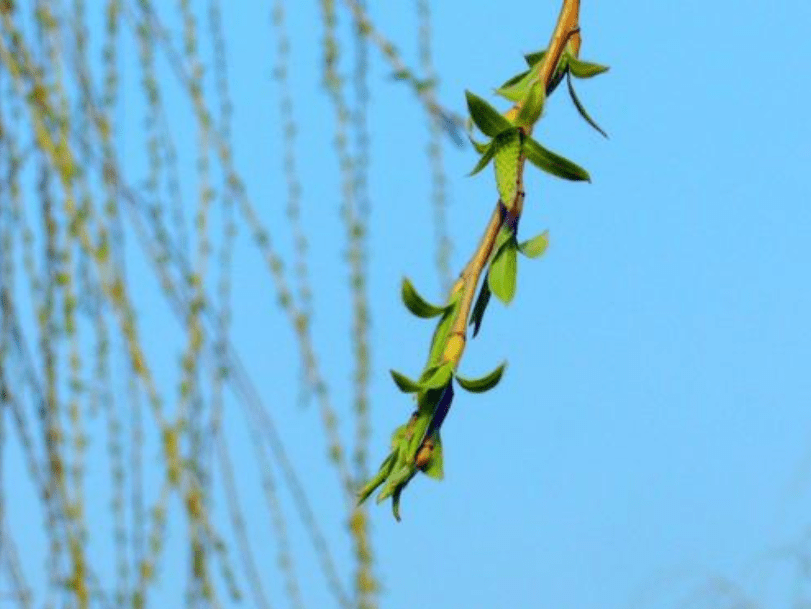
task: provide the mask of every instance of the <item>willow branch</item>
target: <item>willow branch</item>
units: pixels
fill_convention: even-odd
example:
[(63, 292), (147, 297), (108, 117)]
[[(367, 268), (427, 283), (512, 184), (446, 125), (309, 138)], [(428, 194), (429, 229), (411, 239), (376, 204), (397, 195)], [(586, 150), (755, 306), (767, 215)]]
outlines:
[[(477, 285), (484, 270), (492, 254), (498, 232), (505, 222), (515, 223), (523, 208), (523, 172), (526, 159), (522, 156), (519, 161), (518, 186), (512, 205), (505, 205), (503, 201), (498, 202), (478, 247), (460, 275), (451, 292), (452, 297), (461, 292), (461, 307), (451, 331), (451, 336), (445, 351), (445, 361), (453, 361), (454, 368), (458, 366), (463, 354), (466, 337), (466, 329)], [(544, 83), (548, 93), (550, 88), (554, 74), (568, 43), (572, 52), (577, 55), (580, 47), (579, 16), (580, 0), (565, 0), (544, 58), (536, 65), (539, 81)], [(505, 115), (509, 119), (516, 118), (521, 108), (521, 102), (517, 102)]]
[[(579, 51), (579, 0), (564, 0), (549, 46), (544, 52), (527, 58), (530, 69), (507, 82), (498, 93), (518, 103), (502, 115), (485, 101), (468, 91), (467, 98), (471, 119), (483, 134), (491, 138), (487, 144), (474, 144), (481, 155), (474, 174), (493, 161), (499, 197), (479, 244), (453, 286), (444, 306), (431, 305), (419, 295), (409, 281), (404, 279), (402, 293), (404, 304), (415, 315), (422, 318), (439, 317), (424, 370), (416, 382), (392, 369), (392, 378), (402, 392), (415, 394), (416, 409), (407, 423), (397, 428), (392, 437), (392, 449), (377, 473), (359, 492), (359, 501), (363, 501), (382, 485), (377, 502), (391, 497), (394, 515), (398, 520), (401, 492), (419, 471), (436, 480), (443, 477), (443, 453), (440, 430), (452, 403), (454, 382), (468, 391), (482, 392), (494, 387), (501, 377), (504, 364), (481, 379), (466, 379), (455, 374), (465, 350), (468, 322), (472, 319), (477, 330), (492, 292), (507, 305), (514, 295), (517, 267), (516, 257), (519, 251), (530, 258), (541, 254), (545, 245), (545, 235), (541, 235), (521, 244), (516, 241), (518, 224), (524, 203), (523, 174), (527, 160), (554, 175), (574, 180), (588, 180), (588, 173), (570, 161), (553, 153), (531, 138), (531, 131), (541, 116), (545, 99), (551, 94), (563, 76), (569, 76), (572, 63)], [(485, 268), (490, 275), (474, 310), (474, 297)], [(601, 66), (577, 62), (579, 73), (607, 69)]]

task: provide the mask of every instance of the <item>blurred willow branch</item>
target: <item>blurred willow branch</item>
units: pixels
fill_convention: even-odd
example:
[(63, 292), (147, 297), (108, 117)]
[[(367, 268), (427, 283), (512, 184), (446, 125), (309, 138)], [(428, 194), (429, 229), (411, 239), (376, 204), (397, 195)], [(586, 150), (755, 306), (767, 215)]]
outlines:
[[(276, 605), (260, 567), (263, 556), (242, 498), (245, 489), (257, 486), (235, 461), (231, 409), (236, 404), (252, 437), (248, 455), (257, 463), (285, 590), (291, 605), (300, 608), (318, 576), (302, 586), (293, 562), (302, 549), (291, 540), (309, 539), (327, 595), (338, 607), (377, 607), (379, 586), (372, 568), (373, 549), (365, 509), (355, 505), (354, 494), (366, 473), (371, 401), (367, 392), (370, 378), (367, 220), (373, 200), (367, 188), (369, 144), (367, 54), (377, 47), (397, 74), (414, 75), (387, 36), (370, 19), (364, 2), (326, 2), (322, 20), (331, 37), (324, 54), (355, 43), (354, 95), (335, 87), (336, 129), (350, 143), (335, 155), (344, 168), (348, 284), (353, 301), (354, 408), (341, 413), (355, 422), (353, 451), (341, 436), (339, 411), (330, 395), (327, 373), (319, 359), (310, 320), (314, 303), (310, 281), (304, 199), (295, 150), (294, 92), (287, 78), (292, 43), (285, 29), (285, 1), (276, 0), (272, 8), (283, 147), (282, 169), (287, 186), (287, 227), (293, 242), (292, 266), (278, 249), (262, 207), (254, 204), (233, 148), (224, 3), (208, 0), (204, 7), (186, 0), (170, 5), (143, 0), (105, 0), (101, 3), (0, 0), (0, 394), (0, 405), (13, 424), (0, 420), (0, 449), (11, 436), (19, 445), (34, 493), (41, 501), (46, 571), (40, 580), (18, 565), (19, 534), (0, 513), (3, 557), (0, 567), (13, 584), (20, 605), (111, 606), (148, 606), (170, 551), (165, 542), (175, 526), (172, 510), (178, 510), (186, 527), (182, 545), (189, 558), (185, 590), (187, 603), (216, 605), (241, 598), (245, 584), (256, 606)], [(269, 406), (232, 335), (235, 253), (239, 230), (244, 230), (264, 261), (284, 324), (291, 332), (306, 391), (316, 399), (325, 436), (324, 448), (338, 483), (337, 503), (344, 512), (344, 541), (352, 549), (350, 561), (337, 561), (336, 539), (325, 530), (323, 506), (312, 502)], [(435, 83), (407, 77), (428, 115), (461, 141), (461, 120), (437, 102)], [(90, 493), (87, 468), (107, 450), (109, 485)], [(100, 579), (106, 567), (91, 550), (88, 537), (110, 544), (114, 577)], [(175, 319), (176, 336), (153, 336), (148, 319), (165, 312)], [(182, 135), (171, 114), (179, 109), (191, 121), (192, 143)], [(88, 514), (110, 504), (110, 527), (101, 531)], [(151, 280), (160, 294), (142, 313), (143, 282)], [(167, 381), (166, 365), (154, 352), (175, 354), (177, 379)], [(133, 110), (143, 118), (143, 131), (124, 143), (122, 131), (130, 132)], [(349, 37), (330, 20), (340, 14), (355, 26)], [(9, 500), (7, 478), (0, 480), (0, 508)], [(183, 173), (187, 149), (192, 149), (193, 171)], [(341, 55), (336, 52), (329, 76), (339, 75)], [(305, 532), (299, 539), (287, 530), (298, 523)], [(103, 413), (103, 427), (92, 426), (97, 413)], [(139, 155), (145, 162), (142, 176), (135, 169)], [(90, 18), (87, 8), (98, 9), (101, 19)]]
[(432, 76), (422, 79), (417, 76), (414, 70), (406, 64), (396, 46), (375, 27), (363, 5), (359, 0), (342, 0), (350, 9), (356, 22), (359, 31), (370, 39), (391, 65), (395, 78), (409, 84), (424, 106), (427, 111), (439, 124), (453, 142), (460, 146), (465, 145), (464, 130), (464, 120), (456, 113), (442, 106), (437, 99), (435, 88), (436, 82)]

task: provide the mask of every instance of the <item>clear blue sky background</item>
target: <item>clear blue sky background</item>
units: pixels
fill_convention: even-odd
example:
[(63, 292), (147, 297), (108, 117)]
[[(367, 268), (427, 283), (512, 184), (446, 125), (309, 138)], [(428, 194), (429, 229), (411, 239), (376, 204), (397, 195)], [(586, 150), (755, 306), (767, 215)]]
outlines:
[[(534, 172), (528, 178), (524, 235), (550, 229), (551, 245), (543, 259), (520, 263), (518, 297), (507, 310), (493, 301), (479, 337), (470, 344), (461, 371), (473, 377), (507, 358), (510, 366), (498, 389), (483, 396), (459, 395), (444, 428), (446, 480), (440, 484), (420, 477), (403, 494), (403, 523), (394, 523), (387, 505), (371, 511), (385, 607), (613, 609), (628, 607), (669, 607), (709, 577), (730, 577), (773, 607), (785, 606), (799, 580), (789, 564), (769, 557), (778, 547), (799, 541), (811, 522), (811, 295), (810, 122), (807, 115), (810, 5), (800, 0), (781, 2), (596, 2), (582, 1), (583, 58), (611, 65), (609, 74), (579, 85), (580, 97), (611, 136), (605, 141), (580, 120), (561, 88), (553, 98), (537, 134), (541, 141), (589, 168), (593, 184), (568, 184)], [(415, 375), (422, 364), (431, 327), (409, 316), (399, 302), (399, 281), (406, 274), (433, 300), (441, 297), (434, 262), (426, 120), (407, 87), (388, 78), (390, 70), (372, 50), (371, 268), (373, 379), (373, 460), (383, 459), (391, 431), (407, 418), (410, 404), (392, 385), (388, 368)], [(316, 343), (338, 409), (349, 410), (349, 299), (346, 267), (338, 262), (346, 242), (339, 214), (339, 175), (330, 147), (334, 122), (318, 78), (320, 24), (316, 3), (294, 3), (289, 14), (306, 224), (311, 238)], [(243, 232), (235, 275), (235, 337), (276, 416), (325, 527), (341, 526), (335, 485), (324, 464), (317, 411), (296, 409), (296, 345), (277, 309), (268, 277)], [(291, 251), (284, 213), (276, 89), (271, 77), (274, 58), (267, 3), (224, 3), (237, 159), (251, 194), (283, 251)], [(559, 7), (559, 1), (470, 2), (434, 2), (434, 51), (443, 103), (463, 112), (465, 88), (483, 95), (522, 67), (521, 53), (545, 47)], [(476, 160), (472, 151), (447, 145), (453, 268), (459, 270), (479, 238), (495, 200), (492, 176), (464, 177)], [(409, 4), (374, 3), (370, 14), (412, 65), (417, 63), (416, 18)], [(141, 320), (157, 337), (175, 326), (151, 280), (144, 279)], [(328, 606), (313, 559), (306, 551), (300, 565), (308, 607)], [(120, 118), (128, 141), (140, 144), (140, 96), (133, 88), (131, 104)], [(257, 551), (270, 531), (258, 489), (245, 491), (243, 506), (258, 513)], [(282, 592), (271, 551), (263, 559), (270, 589)], [(339, 558), (350, 553), (342, 534), (332, 531)], [(154, 341), (155, 355), (176, 363), (178, 351), (161, 355), (163, 341)], [(165, 588), (185, 568), (168, 564)], [(134, 153), (128, 162), (137, 176), (143, 160)], [(305, 540), (294, 526), (294, 542)]]

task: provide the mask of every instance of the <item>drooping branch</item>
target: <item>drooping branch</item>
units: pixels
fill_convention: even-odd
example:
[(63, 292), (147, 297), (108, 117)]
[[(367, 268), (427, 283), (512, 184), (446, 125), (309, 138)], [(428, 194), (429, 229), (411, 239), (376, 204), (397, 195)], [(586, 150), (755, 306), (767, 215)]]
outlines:
[[(464, 341), (466, 337), (466, 330), (475, 291), (484, 268), (492, 256), (497, 234), (504, 223), (511, 221), (516, 222), (522, 210), (524, 197), (523, 186), (523, 173), (526, 157), (522, 155), (519, 159), (518, 184), (514, 200), (511, 204), (499, 200), (477, 249), (460, 275), (459, 283), (453, 289), (461, 289), (462, 297), (460, 313), (451, 331)], [(548, 95), (553, 77), (568, 40), (577, 39), (577, 51), (580, 47), (579, 20), (580, 0), (565, 0), (547, 51), (534, 70)], [(518, 116), (524, 104), (524, 100), (519, 100), (504, 116), (510, 121)], [(462, 358), (462, 349), (457, 353), (454, 347), (448, 355), (456, 355), (455, 367)], [(502, 204), (513, 210), (512, 214), (501, 214)], [(527, 127), (527, 132), (531, 132), (534, 123)]]
[[(531, 137), (534, 126), (541, 117), (545, 101), (564, 77), (590, 77), (605, 71), (605, 67), (580, 61), (579, 0), (565, 0), (547, 49), (526, 57), (530, 68), (507, 81), (495, 92), (515, 103), (503, 116), (484, 100), (468, 92), (468, 106), (474, 125), (491, 140), (485, 144), (472, 141), (481, 158), (472, 173), (477, 173), (493, 161), (499, 197), (479, 244), (454, 284), (444, 305), (433, 305), (424, 300), (406, 279), (403, 284), (403, 300), (412, 313), (422, 318), (439, 317), (424, 370), (416, 381), (392, 370), (393, 380), (403, 392), (416, 394), (417, 408), (407, 423), (395, 430), (392, 439), (392, 450), (376, 474), (359, 493), (360, 501), (364, 500), (382, 485), (377, 501), (392, 497), (395, 517), (399, 519), (399, 497), (407, 484), (420, 471), (433, 478), (443, 477), (443, 461), (440, 429), (451, 406), (454, 381), (467, 391), (482, 392), (495, 386), (503, 375), (504, 363), (482, 379), (470, 380), (456, 375), (468, 338), (467, 328), (473, 325), (473, 337), (478, 331), (492, 293), (507, 305), (515, 295), (518, 253), (533, 259), (542, 254), (548, 242), (546, 232), (521, 243), (517, 242), (517, 230), (525, 198), (523, 178), (526, 161), (555, 176), (576, 181), (590, 181), (588, 173), (572, 162), (546, 149)], [(575, 96), (569, 80), (569, 90), (576, 107), (587, 121), (596, 127)], [(480, 284), (478, 299), (475, 292)]]

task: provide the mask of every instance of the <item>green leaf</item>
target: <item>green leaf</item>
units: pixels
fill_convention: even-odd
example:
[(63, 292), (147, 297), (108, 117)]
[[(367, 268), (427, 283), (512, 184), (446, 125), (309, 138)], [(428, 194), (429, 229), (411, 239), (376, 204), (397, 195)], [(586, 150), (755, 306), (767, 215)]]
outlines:
[(466, 90), (467, 105), (472, 119), (481, 132), (488, 136), (493, 137), (504, 131), (513, 127), (513, 124), (494, 108), (483, 99)]
[(506, 132), (500, 134), (494, 139), (495, 155), (495, 172), (497, 186), (501, 200), (508, 209), (512, 207), (517, 193), (517, 184), (519, 165), (519, 160), (521, 152), (521, 135), (516, 127)]
[(421, 390), (439, 389), (447, 385), (452, 375), (452, 364), (450, 362), (432, 367), (427, 369), (420, 378), (419, 383)]
[(402, 392), (407, 393), (415, 393), (421, 390), (421, 385), (402, 374), (392, 369), (390, 373), (395, 383)]
[(542, 255), (547, 248), (549, 243), (548, 230), (547, 230), (533, 238), (520, 243), (518, 246), (518, 250), (524, 255), (530, 258), (536, 258)]
[(542, 51), (531, 53), (524, 56), (525, 60), (530, 67), (534, 67), (538, 63), (541, 61), (546, 54), (546, 50), (542, 50)]
[(488, 283), (488, 276), (486, 276), (482, 284), (470, 318), (469, 325), (473, 325), (473, 331), (472, 336), (475, 337), (478, 333), (482, 323), (483, 317), (491, 296), (491, 292)]
[(497, 296), (505, 305), (510, 303), (516, 293), (517, 279), (517, 246), (514, 237), (506, 243), (497, 253), (490, 265), (488, 273), (488, 285), (493, 294)]
[(526, 77), (530, 73), (530, 69), (522, 72), (515, 75), (503, 83), (500, 88), (512, 87)]
[(532, 126), (536, 122), (542, 113), (546, 95), (544, 84), (536, 81), (527, 91), (521, 100), (521, 107), (515, 119), (515, 124), (522, 126)]
[(472, 171), (467, 175), (472, 176), (476, 174), (486, 167), (495, 154), (497, 150), (497, 148), (494, 141), (491, 141), (486, 147), (481, 157)]
[(506, 361), (490, 373), (478, 379), (467, 379), (457, 375), (456, 379), (460, 386), (469, 392), (478, 393), (486, 392), (496, 386), (500, 380), (506, 367)]
[(405, 450), (404, 463), (415, 465), (416, 456), (422, 443), (422, 439), (426, 437), (426, 430), (430, 423), (433, 411), (443, 390), (432, 390), (421, 394), (421, 397), (430, 396), (431, 408), (425, 408), (425, 404), (421, 405), (414, 423), (410, 431), (410, 437)]
[(530, 69), (517, 75), (505, 82), (502, 86), (495, 90), (495, 93), (511, 101), (516, 102), (523, 98), (536, 79), (536, 77)]
[(395, 462), (395, 454), (390, 454), (382, 463), (377, 474), (358, 492), (358, 505), (362, 504), (375, 490), (379, 486), (386, 480)]
[(583, 61), (569, 55), (567, 61), (571, 74), (578, 78), (590, 78), (596, 76), (609, 70), (608, 66)]
[(448, 308), (433, 305), (429, 303), (421, 297), (412, 284), (407, 278), (403, 278), (401, 294), (404, 304), (415, 316), (422, 318), (432, 318), (440, 315)]
[(398, 470), (391, 473), (386, 484), (376, 498), (376, 502), (380, 503), (397, 491), (398, 488), (404, 487), (415, 473), (417, 468), (412, 464), (403, 464)]
[(412, 414), (412, 418), (405, 424), (401, 426), (402, 432), (398, 429), (392, 437), (392, 448), (395, 459), (391, 472), (399, 469), (408, 463), (408, 447), (413, 433), (413, 429), (416, 419)]
[(422, 472), (429, 477), (438, 480), (442, 480), (444, 477), (444, 463), (441, 437), (437, 432), (430, 459)]
[(574, 89), (571, 78), (571, 73), (567, 73), (568, 90), (571, 98), (576, 108), (580, 114), (591, 126), (605, 137), (608, 138), (607, 134), (589, 115), (579, 100)]
[(569, 160), (545, 148), (532, 138), (526, 138), (524, 143), (523, 150), (527, 160), (541, 169), (555, 176), (570, 180), (579, 181), (590, 181), (590, 176), (586, 170)]

